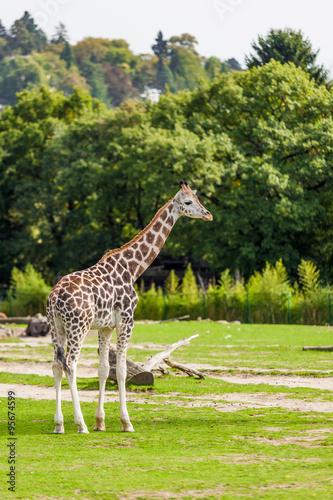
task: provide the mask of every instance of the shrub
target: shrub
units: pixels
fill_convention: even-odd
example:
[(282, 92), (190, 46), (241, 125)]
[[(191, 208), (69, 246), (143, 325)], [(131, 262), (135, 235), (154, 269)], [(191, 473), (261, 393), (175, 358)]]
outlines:
[(292, 294), (292, 290), (286, 270), (281, 259), (273, 266), (267, 262), (265, 268), (261, 272), (256, 272), (251, 277), (246, 287), (249, 295), (249, 301), (251, 312), (252, 322), (259, 323), (271, 322), (272, 323), (282, 323), (286, 322), (287, 310), (287, 300), (288, 294)]
[(21, 271), (17, 268), (13, 268), (11, 280), (10, 294), (12, 298), (12, 311), (13, 315), (32, 315), (39, 312), (45, 314), (46, 301), (51, 290), (50, 286), (46, 284), (41, 274), (35, 270), (31, 264), (27, 264), (25, 270)]

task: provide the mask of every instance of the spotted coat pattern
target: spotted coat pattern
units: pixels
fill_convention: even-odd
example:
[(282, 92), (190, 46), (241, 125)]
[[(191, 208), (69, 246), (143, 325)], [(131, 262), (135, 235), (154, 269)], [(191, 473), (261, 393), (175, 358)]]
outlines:
[[(199, 217), (191, 214), (191, 209), (175, 197), (159, 210), (149, 225), (130, 242), (120, 248), (109, 252), (98, 262), (90, 268), (70, 274), (62, 278), (51, 292), (47, 305), (47, 313), (55, 355), (53, 370), (56, 383), (57, 408), (55, 418), (55, 433), (64, 433), (60, 393), (62, 371), (65, 369), (72, 394), (74, 409), (74, 419), (78, 426), (78, 431), (84, 433), (88, 432), (83, 419), (78, 399), (76, 385), (76, 367), (84, 339), (91, 328), (98, 329), (100, 361), (99, 369), (100, 389), (99, 405), (96, 414), (96, 430), (105, 430), (103, 404), (106, 379), (108, 375), (108, 350), (112, 333), (117, 327), (117, 374), (120, 396), (120, 417), (125, 432), (134, 430), (128, 416), (125, 397), (126, 355), (127, 348), (134, 326), (134, 311), (138, 301), (134, 283), (156, 258), (178, 217), (184, 215)], [(200, 217), (209, 220), (210, 214), (200, 203), (195, 194), (186, 184), (181, 191), (182, 195), (192, 199), (191, 204), (197, 204), (202, 213)], [(65, 357), (61, 355), (67, 343), (67, 351)]]

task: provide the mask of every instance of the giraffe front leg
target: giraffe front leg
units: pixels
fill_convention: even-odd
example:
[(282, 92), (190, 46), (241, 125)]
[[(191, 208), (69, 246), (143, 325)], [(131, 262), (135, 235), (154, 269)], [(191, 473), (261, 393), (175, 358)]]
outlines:
[(130, 421), (127, 409), (126, 400), (126, 377), (127, 373), (126, 360), (127, 347), (134, 327), (134, 321), (131, 319), (121, 325), (117, 331), (117, 354), (116, 371), (119, 391), (120, 407), (120, 419), (123, 425), (122, 432), (134, 432), (134, 429)]
[(61, 409), (61, 383), (63, 372), (63, 368), (59, 364), (56, 359), (53, 364), (53, 373), (55, 381), (56, 393), (56, 412), (54, 416), (54, 420), (55, 426), (54, 433), (59, 434), (63, 434), (64, 432), (63, 415)]
[(98, 370), (99, 382), (99, 398), (98, 407), (95, 414), (96, 424), (93, 431), (105, 431), (105, 418), (104, 405), (105, 387), (107, 378), (109, 374), (109, 360), (108, 356), (109, 352), (109, 343), (111, 339), (114, 328), (110, 329), (103, 329), (98, 332), (99, 342), (99, 366)]

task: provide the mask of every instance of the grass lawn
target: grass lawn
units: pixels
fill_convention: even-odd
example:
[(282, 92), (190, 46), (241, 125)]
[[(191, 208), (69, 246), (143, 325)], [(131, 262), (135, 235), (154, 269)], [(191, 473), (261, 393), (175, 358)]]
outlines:
[[(3, 454), (0, 499), (101, 499), (244, 499), (333, 499), (333, 392), (318, 389), (262, 384), (237, 384), (211, 378), (197, 380), (173, 374), (165, 377), (156, 377), (154, 387), (131, 387), (128, 394), (128, 407), (135, 434), (120, 433), (119, 403), (106, 403), (106, 432), (92, 432), (97, 402), (81, 402), (82, 410), (90, 435), (78, 435), (73, 419), (73, 403), (63, 402), (65, 435), (53, 435), (54, 401), (18, 399), (16, 407), (16, 426), (17, 476), (15, 493), (8, 491), (5, 478), (8, 471), (7, 457), (7, 397), (1, 397), (2, 418), (1, 437)], [(173, 357), (180, 361), (227, 367), (236, 372), (246, 368), (297, 371), (314, 371), (318, 374), (333, 368), (332, 353), (302, 352), (303, 345), (333, 345), (333, 329), (325, 327), (274, 325), (226, 325), (209, 322), (189, 322), (152, 325), (136, 325), (128, 355), (135, 360), (144, 360), (164, 346), (195, 333), (201, 335), (188, 346), (174, 352)], [(292, 411), (284, 407), (235, 409), (228, 400), (220, 402), (227, 395), (242, 402), (245, 396), (283, 399), (298, 402), (298, 410)], [(38, 344), (28, 349), (16, 342), (2, 350), (2, 357), (8, 365), (11, 358), (28, 360), (30, 352), (44, 360), (49, 352), (52, 360), (52, 346)], [(32, 387), (53, 386), (53, 377), (26, 374), (23, 369), (21, 374), (0, 372), (0, 382), (10, 384), (27, 384)], [(304, 411), (302, 406), (317, 401), (332, 405), (332, 412)], [(78, 378), (78, 388), (86, 390), (98, 388), (97, 378)], [(81, 362), (97, 357), (96, 348), (83, 347)], [(117, 386), (108, 380), (107, 395), (117, 394)], [(96, 335), (88, 335), (85, 344), (97, 343)], [(63, 387), (68, 387), (64, 378)]]

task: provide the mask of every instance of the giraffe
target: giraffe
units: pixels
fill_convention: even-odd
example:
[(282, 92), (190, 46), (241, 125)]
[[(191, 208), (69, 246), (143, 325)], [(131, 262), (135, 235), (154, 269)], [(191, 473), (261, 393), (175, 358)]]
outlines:
[[(132, 240), (121, 247), (108, 252), (92, 267), (64, 276), (51, 291), (47, 303), (47, 314), (55, 355), (52, 368), (55, 381), (56, 395), (56, 412), (54, 418), (55, 428), (53, 433), (64, 433), (64, 426), (61, 408), (61, 378), (65, 370), (71, 393), (74, 410), (74, 421), (78, 428), (78, 433), (89, 433), (81, 411), (76, 382), (77, 364), (81, 348), (85, 337), (91, 328), (98, 328), (99, 354), (99, 399), (95, 417), (96, 423), (94, 431), (105, 431), (104, 395), (106, 382), (109, 372), (109, 363), (108, 358), (110, 339), (115, 328), (117, 332), (117, 344), (116, 367), (120, 405), (120, 418), (123, 432), (134, 432), (127, 410), (125, 386), (126, 378), (126, 358), (127, 348), (134, 326), (134, 311), (138, 301), (138, 297), (133, 284), (153, 261), (159, 253), (178, 218), (183, 215), (208, 221), (214, 220), (211, 213), (205, 209), (186, 181), (180, 181), (181, 189), (155, 215), (149, 224)], [(67, 343), (66, 356), (64, 349)]]

